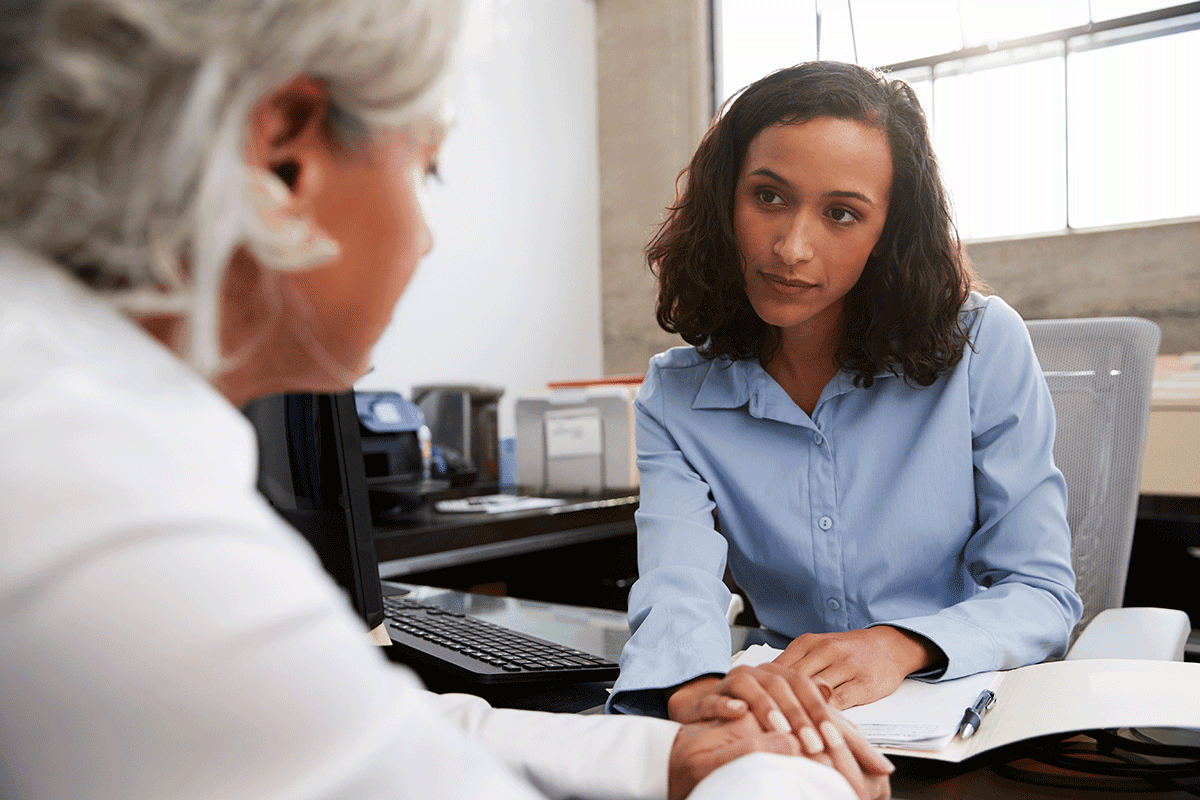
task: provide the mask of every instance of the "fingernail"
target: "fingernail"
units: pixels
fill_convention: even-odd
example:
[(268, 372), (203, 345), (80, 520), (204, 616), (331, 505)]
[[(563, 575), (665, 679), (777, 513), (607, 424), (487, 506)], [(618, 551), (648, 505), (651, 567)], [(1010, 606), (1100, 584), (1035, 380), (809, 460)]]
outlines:
[(819, 723), (820, 730), (826, 741), (832, 747), (841, 747), (846, 744), (840, 732), (832, 722), (826, 720)]
[(785, 715), (778, 709), (772, 709), (768, 715), (768, 720), (775, 729), (777, 731), (781, 733), (790, 733), (792, 728)]
[(825, 745), (817, 731), (811, 727), (806, 726), (800, 730), (799, 737), (806, 751), (810, 755), (815, 755), (825, 750)]
[(727, 703), (727, 708), (731, 711), (745, 711), (747, 708), (745, 701), (734, 699), (730, 699)]

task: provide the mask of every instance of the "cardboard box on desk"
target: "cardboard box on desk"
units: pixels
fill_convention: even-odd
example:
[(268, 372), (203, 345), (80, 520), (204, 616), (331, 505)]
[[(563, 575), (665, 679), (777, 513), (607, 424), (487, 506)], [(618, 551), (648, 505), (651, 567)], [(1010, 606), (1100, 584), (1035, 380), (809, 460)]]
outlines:
[(571, 491), (637, 490), (639, 482), (635, 458), (633, 400), (637, 393), (637, 386), (594, 385), (585, 387), (554, 389), (520, 395), (516, 400), (517, 454), (517, 478), (519, 486), (542, 490)]
[(1200, 412), (1200, 352), (1178, 355), (1159, 355), (1153, 381), (1150, 413), (1141, 480), (1141, 494), (1200, 497)]

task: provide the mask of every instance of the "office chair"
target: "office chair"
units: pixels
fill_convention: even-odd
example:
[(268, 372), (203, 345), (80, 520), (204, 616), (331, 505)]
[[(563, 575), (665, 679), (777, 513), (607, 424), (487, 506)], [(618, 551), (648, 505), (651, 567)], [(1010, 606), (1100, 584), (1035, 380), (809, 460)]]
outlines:
[(1068, 492), (1068, 522), (1073, 536), (1072, 555), (1084, 611), (1067, 658), (1131, 658), (1181, 661), (1191, 622), (1184, 612), (1171, 609), (1121, 608), (1133, 539), (1154, 368), (1162, 332), (1155, 323), (1145, 319), (1116, 317), (1028, 321), (1027, 327), (1053, 399), (1057, 422), (1054, 457), (1066, 480)]

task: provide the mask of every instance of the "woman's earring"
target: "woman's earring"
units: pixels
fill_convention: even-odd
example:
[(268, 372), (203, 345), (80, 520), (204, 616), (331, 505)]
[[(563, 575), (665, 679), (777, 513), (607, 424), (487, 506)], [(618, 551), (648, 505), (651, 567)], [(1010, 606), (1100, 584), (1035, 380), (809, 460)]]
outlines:
[(340, 254), (340, 245), (309, 222), (288, 213), (285, 209), (291, 195), (286, 184), (272, 172), (256, 168), (246, 168), (243, 189), (243, 201), (247, 212), (243, 241), (253, 256), (264, 268), (288, 272), (312, 269), (335, 260)]

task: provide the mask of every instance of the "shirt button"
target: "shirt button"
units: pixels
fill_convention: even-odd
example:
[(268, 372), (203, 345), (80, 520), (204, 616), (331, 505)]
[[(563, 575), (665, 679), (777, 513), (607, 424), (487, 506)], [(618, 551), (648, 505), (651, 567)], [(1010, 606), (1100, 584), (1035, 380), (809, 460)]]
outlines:
[(830, 530), (833, 526), (833, 521), (831, 517), (827, 516), (821, 516), (818, 521), (818, 525), (820, 529), (826, 531)]
[(827, 601), (827, 605), (829, 609), (835, 611), (839, 610), (841, 605), (838, 600), (830, 597)]
[(824, 441), (824, 437), (819, 432), (813, 434), (813, 440), (817, 446), (822, 445)]

